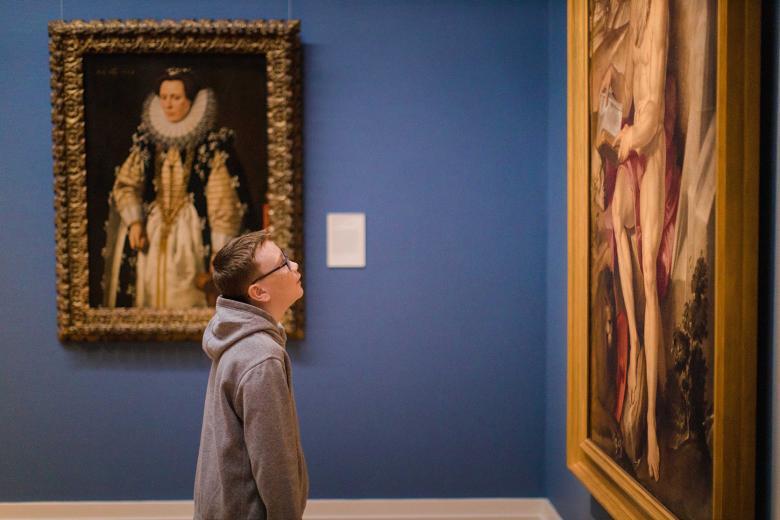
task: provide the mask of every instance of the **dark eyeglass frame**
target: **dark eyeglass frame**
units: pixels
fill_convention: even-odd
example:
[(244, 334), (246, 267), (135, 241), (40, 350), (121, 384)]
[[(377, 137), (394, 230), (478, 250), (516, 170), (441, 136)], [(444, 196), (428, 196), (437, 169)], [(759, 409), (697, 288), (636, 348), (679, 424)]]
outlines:
[(264, 278), (285, 267), (288, 267), (288, 269), (292, 270), (290, 264), (290, 260), (285, 251), (281, 250), (282, 255), (284, 260), (283, 263), (270, 271), (258, 277), (252, 281), (249, 285), (250, 286)]

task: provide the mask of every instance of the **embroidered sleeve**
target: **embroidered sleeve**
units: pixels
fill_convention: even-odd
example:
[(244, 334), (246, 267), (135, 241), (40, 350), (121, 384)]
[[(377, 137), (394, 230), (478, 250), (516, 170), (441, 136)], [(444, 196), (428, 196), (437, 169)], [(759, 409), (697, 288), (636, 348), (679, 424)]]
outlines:
[(232, 238), (238, 235), (243, 217), (244, 210), (237, 193), (238, 179), (230, 175), (226, 166), (227, 158), (227, 153), (221, 150), (216, 150), (211, 165), (211, 170), (206, 187), (207, 212), (211, 231), (211, 250), (216, 253)]
[(143, 166), (140, 149), (133, 147), (127, 159), (117, 170), (112, 193), (117, 210), (120, 214), (124, 225), (128, 226), (135, 222), (143, 220), (142, 197), (144, 181)]

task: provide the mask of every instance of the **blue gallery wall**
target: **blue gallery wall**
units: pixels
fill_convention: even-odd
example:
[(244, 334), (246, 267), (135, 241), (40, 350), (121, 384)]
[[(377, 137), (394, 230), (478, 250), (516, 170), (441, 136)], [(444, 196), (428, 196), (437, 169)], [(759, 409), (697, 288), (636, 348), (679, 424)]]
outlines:
[(565, 0), (549, 3), (548, 12), (548, 137), (547, 152), (548, 160), (547, 203), (547, 287), (546, 342), (547, 348), (545, 392), (546, 396), (545, 435), (545, 493), (563, 518), (580, 519), (589, 508), (589, 494), (566, 466), (566, 406), (567, 384), (567, 269), (568, 257), (567, 248), (567, 70), (567, 14)]
[[(544, 494), (545, 342), (548, 174), (547, 170), (547, 2), (294, 1), (293, 17), (302, 19), (305, 93), (305, 192), (307, 339), (290, 345), (303, 438), (315, 497), (422, 497), (539, 496)], [(99, 499), (183, 499), (191, 497), (208, 363), (196, 344), (60, 344), (56, 337), (53, 208), (47, 22), (60, 17), (60, 1), (3, 1), (0, 23), (0, 254), (0, 446), (0, 501)], [(287, 1), (194, 1), (64, 0), (64, 18), (285, 18)], [(365, 211), (367, 216), (367, 269), (329, 271), (325, 266), (325, 214), (329, 211)]]

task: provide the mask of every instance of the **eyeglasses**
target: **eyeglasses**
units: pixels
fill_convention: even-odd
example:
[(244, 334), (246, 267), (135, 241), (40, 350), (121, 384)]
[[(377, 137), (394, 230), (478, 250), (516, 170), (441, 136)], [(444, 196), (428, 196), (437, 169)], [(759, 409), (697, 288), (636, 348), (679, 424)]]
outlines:
[(286, 267), (291, 270), (290, 261), (285, 251), (283, 250), (281, 251), (283, 258), (283, 263), (270, 271), (260, 276), (252, 281), (249, 285), (251, 285), (266, 277), (283, 268)]

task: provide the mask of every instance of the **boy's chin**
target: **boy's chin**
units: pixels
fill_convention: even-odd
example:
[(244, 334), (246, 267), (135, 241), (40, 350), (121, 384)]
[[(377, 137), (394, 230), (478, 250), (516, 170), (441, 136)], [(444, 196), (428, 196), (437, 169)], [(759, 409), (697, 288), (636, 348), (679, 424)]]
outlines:
[(293, 299), (289, 306), (291, 306), (296, 302), (302, 297), (304, 293), (303, 288), (299, 286), (297, 293), (293, 296)]

